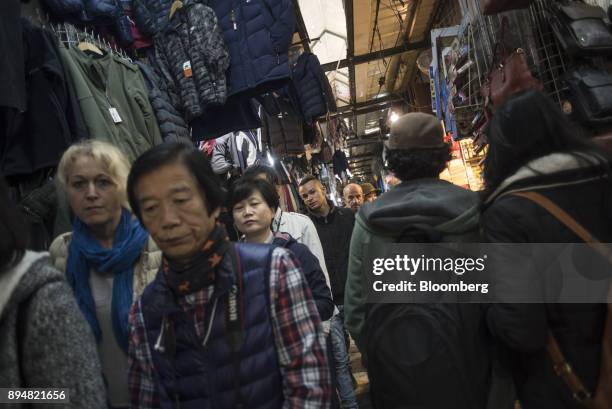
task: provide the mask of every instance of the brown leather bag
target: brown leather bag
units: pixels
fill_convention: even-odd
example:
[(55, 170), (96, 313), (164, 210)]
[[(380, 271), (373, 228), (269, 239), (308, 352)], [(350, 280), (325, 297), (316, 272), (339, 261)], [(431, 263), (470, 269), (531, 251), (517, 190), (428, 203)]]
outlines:
[[(556, 373), (568, 387), (577, 401), (587, 409), (612, 409), (612, 283), (608, 292), (607, 316), (603, 334), (600, 367), (600, 375), (594, 397), (588, 390), (578, 375), (573, 370), (571, 366), (567, 361), (553, 333), (549, 330), (547, 345), (547, 349)], [(612, 263), (612, 253), (596, 238), (570, 215), (549, 199), (537, 192), (520, 192), (512, 194), (527, 199), (541, 206), (604, 257)]]
[(490, 15), (498, 13), (516, 9), (520, 9), (529, 7), (533, 0), (484, 0), (482, 4), (482, 13), (485, 15)]
[(541, 82), (533, 77), (528, 65), (524, 50), (520, 48), (516, 48), (509, 51), (507, 48), (505, 36), (508, 29), (508, 19), (504, 16), (498, 37), (499, 41), (495, 44), (494, 55), (494, 61), (487, 80), (481, 89), (481, 93), (485, 100), (485, 108), (493, 111), (497, 109), (512, 95), (525, 90), (532, 89), (542, 90), (543, 86)]

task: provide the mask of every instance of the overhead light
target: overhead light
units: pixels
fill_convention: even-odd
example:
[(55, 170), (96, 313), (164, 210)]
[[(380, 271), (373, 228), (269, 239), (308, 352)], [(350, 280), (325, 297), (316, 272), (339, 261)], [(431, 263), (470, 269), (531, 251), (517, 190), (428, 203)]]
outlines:
[(380, 130), (379, 126), (374, 128), (366, 129), (365, 132), (366, 135), (368, 135), (379, 132)]
[(390, 122), (392, 123), (396, 122), (399, 118), (398, 114), (394, 112), (392, 112), (390, 116)]

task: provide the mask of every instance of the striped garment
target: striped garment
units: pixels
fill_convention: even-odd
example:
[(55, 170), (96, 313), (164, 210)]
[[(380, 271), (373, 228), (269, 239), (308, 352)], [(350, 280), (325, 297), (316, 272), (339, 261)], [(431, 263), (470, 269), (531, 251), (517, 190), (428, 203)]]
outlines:
[[(269, 290), (271, 319), (280, 368), (283, 380), (284, 409), (316, 409), (329, 407), (331, 398), (331, 382), (326, 351), (326, 345), (321, 322), (307, 283), (302, 273), (298, 262), (290, 252), (282, 248), (277, 248), (272, 252)], [(154, 369), (150, 350), (147, 342), (144, 320), (139, 303), (135, 303), (130, 313), (130, 334), (128, 360), (129, 370), (129, 387), (133, 409), (159, 408), (159, 396), (153, 373)], [(204, 319), (208, 302), (213, 292), (213, 285), (193, 293), (179, 298), (179, 303), (188, 316), (195, 316), (195, 329), (202, 342), (204, 338), (205, 326)]]

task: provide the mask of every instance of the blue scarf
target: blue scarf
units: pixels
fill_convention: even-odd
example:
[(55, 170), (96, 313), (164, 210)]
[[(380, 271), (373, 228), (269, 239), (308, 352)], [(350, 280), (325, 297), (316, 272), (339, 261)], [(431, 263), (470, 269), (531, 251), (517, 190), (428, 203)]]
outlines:
[(100, 342), (102, 335), (89, 282), (91, 268), (101, 273), (112, 273), (114, 276), (111, 308), (113, 331), (119, 345), (127, 354), (128, 340), (128, 316), (133, 300), (133, 267), (140, 256), (148, 239), (148, 234), (128, 210), (123, 209), (120, 222), (115, 233), (112, 249), (103, 248), (97, 239), (93, 237), (85, 224), (77, 218), (73, 224), (73, 234), (68, 253), (66, 273), (68, 281), (73, 289), (78, 305), (91, 327), (98, 342)]

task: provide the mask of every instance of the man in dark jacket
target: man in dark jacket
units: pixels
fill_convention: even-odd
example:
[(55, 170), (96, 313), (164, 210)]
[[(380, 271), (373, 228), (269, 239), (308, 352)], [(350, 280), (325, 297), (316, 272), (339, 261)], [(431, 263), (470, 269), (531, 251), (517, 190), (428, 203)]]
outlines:
[(346, 281), (350, 240), (355, 220), (353, 213), (350, 209), (336, 207), (331, 201), (326, 198), (326, 189), (315, 176), (307, 176), (299, 183), (299, 193), (307, 207), (309, 212), (309, 216), (315, 225), (324, 250), (325, 261), (330, 277), (334, 302), (339, 306), (344, 305), (344, 288)]
[(343, 310), (344, 298), (344, 289), (348, 264), (349, 246), (355, 219), (353, 212), (349, 209), (336, 207), (331, 201), (327, 200), (325, 193), (325, 188), (318, 179), (313, 176), (307, 176), (299, 183), (299, 192), (309, 211), (309, 216), (314, 223), (323, 247), (325, 262), (329, 273), (334, 301), (340, 312), (332, 318), (331, 335), (337, 371), (337, 385), (343, 408), (356, 408), (357, 404), (351, 381), (348, 352), (348, 336), (344, 327), (344, 314)]

